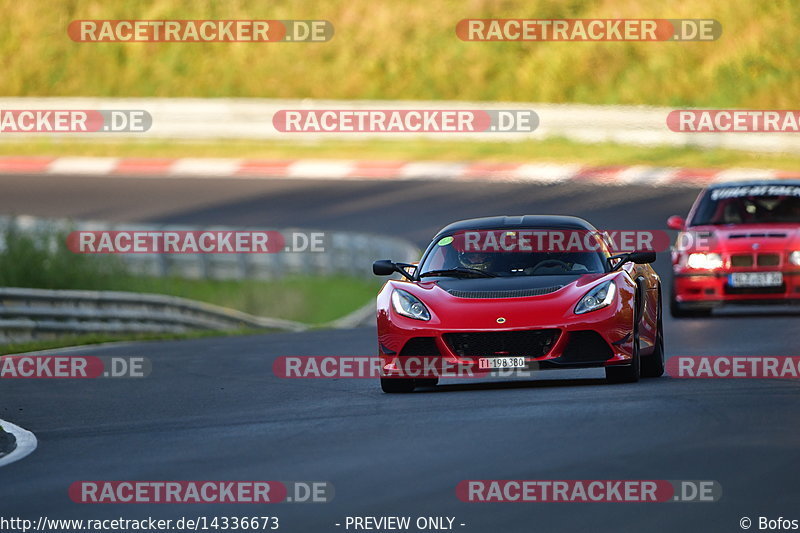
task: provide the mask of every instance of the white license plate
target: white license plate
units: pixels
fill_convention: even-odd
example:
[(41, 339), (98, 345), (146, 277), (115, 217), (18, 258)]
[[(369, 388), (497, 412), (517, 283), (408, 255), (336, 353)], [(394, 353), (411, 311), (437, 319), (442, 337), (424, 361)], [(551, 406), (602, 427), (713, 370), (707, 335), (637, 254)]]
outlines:
[(782, 272), (750, 272), (748, 273), (731, 273), (729, 279), (729, 284), (733, 287), (768, 287), (779, 286), (783, 284)]
[(526, 367), (525, 358), (521, 357), (494, 357), (492, 358), (479, 358), (478, 363), (479, 369), (497, 369), (520, 368)]

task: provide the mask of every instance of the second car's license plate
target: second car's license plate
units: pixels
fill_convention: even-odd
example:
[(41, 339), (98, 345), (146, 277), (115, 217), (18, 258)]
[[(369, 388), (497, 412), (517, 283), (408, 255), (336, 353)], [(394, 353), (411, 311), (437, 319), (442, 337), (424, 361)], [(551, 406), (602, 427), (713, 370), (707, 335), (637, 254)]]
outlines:
[(479, 369), (494, 369), (517, 368), (524, 368), (526, 365), (524, 357), (493, 357), (491, 358), (479, 358), (478, 363)]
[(732, 287), (770, 287), (783, 285), (782, 272), (748, 272), (746, 273), (734, 273), (730, 274), (729, 283)]

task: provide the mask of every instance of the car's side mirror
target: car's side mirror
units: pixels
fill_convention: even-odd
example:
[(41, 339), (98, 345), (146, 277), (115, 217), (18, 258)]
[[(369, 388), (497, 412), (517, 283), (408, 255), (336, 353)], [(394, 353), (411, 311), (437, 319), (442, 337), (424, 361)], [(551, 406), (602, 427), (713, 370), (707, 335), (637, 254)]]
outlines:
[(637, 264), (648, 264), (652, 263), (656, 261), (656, 252), (652, 251), (642, 251), (638, 252), (633, 252), (628, 255), (628, 260)]
[(670, 229), (679, 230), (679, 231), (685, 229), (686, 220), (680, 216), (676, 215), (669, 217), (667, 221), (667, 225)]
[[(618, 269), (626, 263), (631, 262), (638, 264), (648, 264), (656, 261), (656, 253), (653, 251), (642, 251), (640, 252), (632, 252), (615, 255), (608, 258), (608, 262), (612, 267), (612, 271)], [(613, 260), (618, 262), (612, 265)]]
[(380, 276), (386, 276), (394, 274), (396, 272), (400, 274), (407, 279), (413, 280), (413, 276), (406, 270), (410, 268), (416, 269), (417, 265), (402, 263), (396, 263), (389, 260), (378, 260), (373, 263), (373, 274)]
[(395, 264), (390, 260), (378, 260), (373, 263), (373, 274), (379, 276), (384, 276), (391, 275), (396, 272), (397, 269)]

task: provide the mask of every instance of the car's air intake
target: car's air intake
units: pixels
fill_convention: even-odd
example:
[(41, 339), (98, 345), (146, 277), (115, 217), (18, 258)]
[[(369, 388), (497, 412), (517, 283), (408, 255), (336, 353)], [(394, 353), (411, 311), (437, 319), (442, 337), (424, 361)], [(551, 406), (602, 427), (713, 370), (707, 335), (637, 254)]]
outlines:
[(444, 333), (443, 337), (445, 341), (456, 354), (462, 357), (486, 357), (503, 356), (540, 357), (546, 355), (558, 339), (560, 333), (560, 329), (542, 329), (538, 330)]

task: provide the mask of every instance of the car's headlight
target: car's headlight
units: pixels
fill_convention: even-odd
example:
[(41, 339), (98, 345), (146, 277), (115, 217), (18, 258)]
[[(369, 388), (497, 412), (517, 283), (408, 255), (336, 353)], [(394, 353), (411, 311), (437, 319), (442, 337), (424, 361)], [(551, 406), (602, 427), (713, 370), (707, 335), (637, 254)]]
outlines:
[(789, 255), (789, 262), (793, 265), (800, 266), (800, 251), (792, 251)]
[(391, 297), (392, 305), (395, 311), (399, 314), (414, 319), (428, 321), (431, 317), (429, 311), (421, 301), (411, 294), (403, 290), (395, 289)]
[(574, 310), (575, 314), (581, 314), (606, 307), (613, 301), (616, 291), (616, 287), (613, 281), (608, 281), (597, 286), (592, 289), (579, 301)]
[(692, 253), (688, 255), (687, 266), (694, 269), (705, 269), (712, 270), (721, 268), (723, 265), (723, 261), (721, 255), (716, 253)]

